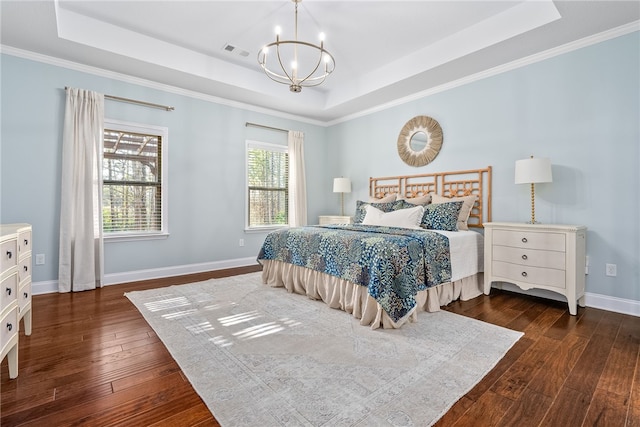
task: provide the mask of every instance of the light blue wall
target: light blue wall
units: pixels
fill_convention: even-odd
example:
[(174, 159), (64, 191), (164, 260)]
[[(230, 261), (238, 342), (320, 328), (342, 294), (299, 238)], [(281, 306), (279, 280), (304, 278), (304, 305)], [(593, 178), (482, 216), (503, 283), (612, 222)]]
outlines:
[[(28, 222), (34, 225), (34, 253), (47, 253), (47, 265), (34, 267), (34, 281), (57, 280), (61, 129), (66, 85), (176, 106), (174, 113), (106, 101), (107, 117), (169, 127), (170, 238), (166, 240), (107, 244), (105, 260), (106, 274), (254, 257), (265, 235), (244, 233), (244, 141), (251, 138), (284, 144), (284, 134), (245, 127), (245, 121), (304, 131), (310, 223), (319, 215), (339, 213), (340, 199), (330, 191), (334, 176), (350, 176), (354, 191), (344, 198), (348, 210), (367, 195), (368, 177), (493, 166), (493, 220), (526, 222), (529, 218), (529, 188), (513, 184), (514, 162), (530, 155), (552, 158), (554, 183), (536, 186), (536, 217), (540, 222), (582, 224), (589, 228), (587, 248), (591, 263), (587, 292), (640, 301), (640, 124), (640, 36), (637, 32), (326, 128), (127, 83), (2, 54), (0, 177), (0, 221), (5, 222)], [(444, 145), (438, 157), (425, 168), (411, 168), (400, 161), (396, 149), (396, 137), (406, 121), (417, 115), (429, 115), (438, 120), (444, 130)], [(617, 263), (619, 275), (613, 279), (604, 275), (604, 263)], [(238, 247), (238, 239), (245, 239), (245, 247)]]
[[(476, 168), (493, 166), (493, 220), (523, 222), (530, 220), (530, 198), (529, 185), (514, 185), (514, 162), (531, 156), (552, 158), (554, 183), (536, 185), (536, 220), (546, 223), (582, 224), (588, 227), (587, 248), (591, 266), (587, 281), (587, 292), (640, 301), (640, 32), (627, 35), (485, 79), (331, 127), (327, 135), (328, 147), (335, 164), (330, 164), (333, 177), (343, 175), (352, 178), (353, 191), (344, 201), (349, 207), (368, 196), (368, 177)], [(405, 165), (397, 156), (396, 137), (407, 120), (418, 115), (428, 115), (439, 121), (444, 133), (443, 147), (435, 160), (425, 167), (416, 168)], [(605, 277), (605, 263), (617, 263), (617, 277)]]
[[(0, 164), (0, 219), (3, 223), (24, 222), (33, 224), (34, 240), (33, 252), (46, 254), (46, 265), (34, 265), (33, 282), (57, 280), (57, 273), (62, 125), (64, 112), (65, 86), (77, 87), (125, 97), (174, 106), (173, 112), (105, 100), (105, 114), (108, 118), (169, 127), (169, 150), (166, 164), (169, 169), (169, 239), (105, 243), (105, 274), (119, 273), (256, 257), (266, 234), (259, 232), (245, 233), (245, 140), (250, 139), (287, 145), (287, 134), (245, 126), (246, 121), (279, 128), (299, 130), (305, 132), (305, 151), (309, 197), (308, 210), (310, 219), (317, 218), (328, 201), (330, 183), (324, 182), (327, 153), (324, 143), (326, 131), (324, 127), (277, 117), (166, 92), (8, 55), (2, 55), (1, 72), (2, 94)], [(245, 247), (239, 247), (239, 239), (244, 239)]]

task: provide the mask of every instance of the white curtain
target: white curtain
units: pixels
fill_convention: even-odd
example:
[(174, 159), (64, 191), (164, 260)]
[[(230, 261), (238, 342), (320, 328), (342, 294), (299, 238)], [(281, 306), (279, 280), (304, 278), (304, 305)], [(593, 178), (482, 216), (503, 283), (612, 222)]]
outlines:
[(101, 210), (102, 194), (101, 178), (102, 168), (102, 147), (104, 120), (104, 94), (79, 89), (67, 88), (66, 105), (64, 121), (62, 159), (60, 234), (58, 291), (63, 292), (87, 290), (102, 286), (103, 278), (103, 243)]
[(300, 226), (307, 225), (307, 208), (306, 185), (304, 158), (304, 133), (300, 131), (288, 131), (288, 138), (289, 168), (289, 208), (288, 213), (290, 226)]

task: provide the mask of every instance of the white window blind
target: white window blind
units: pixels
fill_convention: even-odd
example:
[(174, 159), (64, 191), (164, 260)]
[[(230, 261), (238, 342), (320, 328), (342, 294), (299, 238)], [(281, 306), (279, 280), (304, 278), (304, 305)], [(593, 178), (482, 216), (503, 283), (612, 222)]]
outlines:
[(248, 218), (248, 224), (249, 228), (284, 226), (288, 225), (288, 181), (289, 165), (287, 147), (271, 144), (249, 141), (247, 146)]
[(166, 128), (155, 128), (138, 125), (133, 126), (105, 120), (103, 159), (103, 195), (102, 200), (103, 228), (105, 236), (123, 234), (156, 234), (164, 232), (164, 180), (163, 165), (167, 131)]

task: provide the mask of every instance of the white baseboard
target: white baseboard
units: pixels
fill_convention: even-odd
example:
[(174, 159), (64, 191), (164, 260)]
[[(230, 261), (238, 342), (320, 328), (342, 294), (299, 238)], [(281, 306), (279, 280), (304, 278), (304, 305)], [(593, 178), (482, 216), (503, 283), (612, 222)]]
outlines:
[[(257, 262), (254, 257), (231, 260), (186, 265), (109, 274), (105, 275), (105, 286), (138, 281), (191, 274), (253, 265)], [(586, 306), (640, 317), (640, 301), (625, 299), (587, 292), (585, 296)], [(566, 298), (554, 292), (541, 289), (522, 290), (515, 285), (507, 283), (494, 283), (493, 287), (509, 291), (566, 302)], [(37, 295), (58, 292), (58, 281), (42, 281), (32, 283), (32, 294)]]
[(54, 280), (55, 281), (48, 281), (32, 282), (32, 295), (46, 294), (51, 293), (58, 293), (58, 282)]
[[(255, 257), (194, 264), (142, 270), (119, 273), (105, 274), (104, 285), (107, 286), (137, 281), (170, 277), (218, 270), (256, 265), (257, 262)], [(58, 292), (58, 281), (42, 281), (32, 283), (32, 295), (52, 293)]]
[(585, 301), (587, 306), (604, 310), (636, 316), (640, 317), (640, 301), (625, 299), (603, 295), (599, 294), (587, 293), (585, 295)]
[[(625, 299), (587, 292), (585, 295), (585, 306), (625, 314), (636, 316), (640, 317), (640, 301)], [(548, 290), (538, 289), (523, 290), (515, 285), (508, 283), (494, 283), (492, 287), (509, 291), (564, 302), (568, 302), (564, 296)]]

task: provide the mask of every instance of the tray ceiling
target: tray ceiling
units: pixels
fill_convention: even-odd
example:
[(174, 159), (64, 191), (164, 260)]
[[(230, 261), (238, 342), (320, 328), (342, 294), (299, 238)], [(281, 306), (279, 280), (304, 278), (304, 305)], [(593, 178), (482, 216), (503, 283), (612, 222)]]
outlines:
[(622, 28), (627, 32), (639, 29), (640, 5), (637, 1), (339, 1), (305, 0), (299, 6), (299, 40), (316, 42), (319, 31), (326, 33), (325, 47), (336, 57), (336, 69), (323, 85), (292, 94), (286, 86), (271, 81), (261, 71), (256, 58), (260, 47), (274, 40), (274, 26), (283, 26), (283, 38), (293, 38), (293, 5), (291, 1), (4, 1), (0, 2), (2, 47), (4, 52), (29, 52), (163, 84), (209, 96), (273, 110), (320, 122), (329, 122), (391, 104), (427, 91), (600, 34)]

